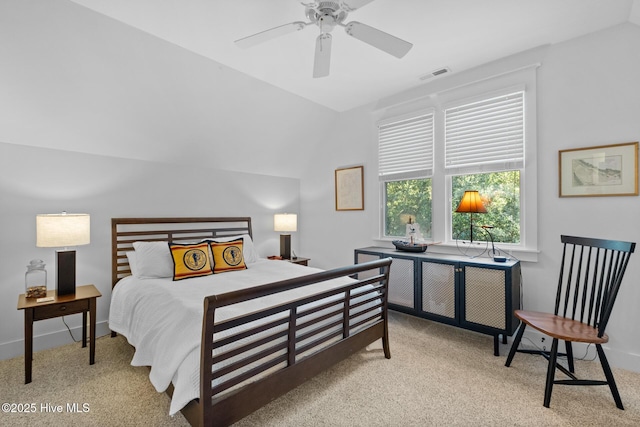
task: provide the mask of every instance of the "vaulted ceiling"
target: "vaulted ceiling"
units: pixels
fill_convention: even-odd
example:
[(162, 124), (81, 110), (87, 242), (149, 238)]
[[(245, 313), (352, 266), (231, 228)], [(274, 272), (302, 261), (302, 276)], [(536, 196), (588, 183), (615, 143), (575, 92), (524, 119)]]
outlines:
[[(401, 60), (346, 34), (340, 26), (332, 31), (331, 66), (329, 77), (312, 78), (316, 38), (321, 30), (314, 24), (246, 49), (239, 48), (233, 41), (271, 28), (297, 21), (310, 22), (305, 15), (305, 7), (297, 0), (73, 0), (74, 2), (251, 76), (337, 111), (344, 111), (417, 86), (432, 78), (432, 71), (446, 68), (455, 73), (516, 53), (542, 45), (557, 43), (626, 22), (640, 25), (640, 0), (375, 0), (349, 13), (344, 22), (358, 21), (413, 43), (412, 49)], [(345, 2), (367, 3), (360, 0), (341, 0)]]

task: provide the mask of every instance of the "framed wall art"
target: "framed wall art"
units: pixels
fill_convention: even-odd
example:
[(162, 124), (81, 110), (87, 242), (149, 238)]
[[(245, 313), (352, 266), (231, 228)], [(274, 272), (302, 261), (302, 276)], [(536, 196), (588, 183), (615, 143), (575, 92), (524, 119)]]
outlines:
[(364, 210), (364, 185), (363, 166), (357, 166), (335, 170), (335, 203), (337, 211)]
[(638, 196), (638, 142), (627, 143), (563, 150), (559, 151), (559, 197), (611, 196)]

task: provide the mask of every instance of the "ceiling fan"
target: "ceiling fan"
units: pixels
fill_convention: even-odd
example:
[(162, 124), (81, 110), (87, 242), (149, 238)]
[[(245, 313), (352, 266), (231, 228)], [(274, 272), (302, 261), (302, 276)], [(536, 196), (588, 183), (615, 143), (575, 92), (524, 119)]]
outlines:
[(412, 44), (375, 28), (356, 21), (344, 23), (349, 13), (354, 11), (375, 0), (340, 0), (338, 1), (326, 1), (300, 2), (305, 8), (305, 14), (310, 22), (297, 21), (276, 27), (236, 40), (236, 45), (243, 48), (247, 48), (289, 33), (302, 30), (312, 24), (319, 27), (320, 33), (316, 40), (313, 76), (315, 78), (329, 76), (332, 37), (330, 33), (337, 26), (343, 26), (347, 34), (370, 45), (386, 52), (398, 58), (402, 58), (412, 48)]

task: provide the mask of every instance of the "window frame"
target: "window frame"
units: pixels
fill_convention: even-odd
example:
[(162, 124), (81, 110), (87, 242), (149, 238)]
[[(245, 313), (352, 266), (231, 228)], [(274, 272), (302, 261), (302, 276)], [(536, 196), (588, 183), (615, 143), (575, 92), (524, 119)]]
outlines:
[[(433, 191), (433, 180), (432, 176), (421, 175), (407, 178), (402, 178), (404, 177), (382, 180), (380, 180), (380, 199), (382, 200), (381, 209), (382, 216), (381, 217), (381, 235), (383, 239), (393, 240), (399, 238), (405, 238), (405, 235), (399, 236), (395, 236), (391, 235), (387, 236), (386, 222), (386, 211), (387, 199), (386, 184), (393, 182), (409, 180), (423, 180), (430, 179), (431, 181), (432, 193)], [(427, 229), (432, 230), (433, 220)], [(433, 216), (433, 203), (432, 205), (432, 218)], [(431, 240), (432, 236), (427, 239)]]
[[(445, 157), (443, 162), (444, 166), (446, 193), (450, 201), (447, 205), (445, 229), (446, 229), (446, 242), (455, 242), (453, 234), (453, 217), (455, 213), (452, 207), (453, 177), (466, 175), (487, 174), (515, 170), (519, 171), (520, 187), (519, 207), (520, 211), (520, 243), (500, 243), (506, 247), (520, 247), (525, 239), (526, 227), (524, 218), (522, 214), (524, 194), (524, 183), (527, 141), (526, 128), (527, 130), (526, 109), (527, 94), (525, 85), (516, 85), (484, 93), (471, 97), (453, 101), (442, 106), (443, 120), (443, 126), (446, 126), (446, 112), (449, 110), (495, 99), (522, 93), (523, 123), (522, 160), (493, 161), (469, 165), (455, 166), (447, 166), (446, 152), (448, 143), (446, 131), (443, 135), (442, 142)], [(478, 241), (485, 241), (479, 237)]]
[[(446, 176), (446, 194), (451, 196), (453, 192), (453, 184), (452, 179), (456, 176), (494, 173), (519, 170), (520, 190), (519, 208), (520, 210), (520, 243), (498, 243), (506, 250), (512, 250), (516, 248), (520, 248), (523, 244), (525, 229), (523, 209), (523, 201), (524, 197), (522, 196), (524, 185), (524, 177), (525, 173), (524, 168), (513, 168), (509, 169), (485, 170), (481, 172), (476, 172), (452, 174)], [(455, 245), (455, 240), (453, 237), (453, 215), (455, 214), (453, 206), (454, 202), (451, 197), (447, 198), (450, 202), (447, 206), (446, 227), (447, 241)], [(486, 240), (478, 237), (477, 241), (484, 241)], [(479, 220), (476, 216), (475, 218)]]
[[(432, 107), (414, 110), (416, 111), (387, 118), (377, 122), (378, 136), (377, 140), (378, 146), (377, 156), (378, 160), (378, 170), (379, 186), (381, 205), (381, 213), (380, 236), (385, 239), (392, 239), (406, 237), (404, 236), (387, 236), (386, 219), (387, 194), (386, 189), (386, 183), (393, 182), (411, 180), (431, 179), (431, 185), (433, 189), (433, 173), (435, 161), (435, 117), (436, 109)], [(430, 116), (431, 122), (430, 148), (431, 162), (430, 167), (414, 168), (413, 170), (396, 173), (390, 173), (383, 176), (380, 172), (380, 127), (391, 124), (416, 119), (422, 116)]]
[[(520, 170), (520, 207), (521, 223), (519, 244), (501, 244), (508, 253), (514, 254), (518, 259), (537, 261), (537, 132), (537, 100), (536, 75), (539, 64), (536, 63), (496, 75), (474, 80), (468, 83), (453, 82), (449, 85), (442, 83), (437, 86), (439, 90), (402, 105), (389, 106), (382, 114), (378, 123), (407, 115), (430, 108), (435, 109), (434, 121), (433, 173), (430, 177), (432, 181), (432, 241), (441, 243), (429, 250), (436, 252), (457, 254), (456, 243), (450, 236), (452, 212), (451, 191), (452, 187), (450, 175), (493, 172), (495, 168), (488, 165), (479, 169), (471, 168), (446, 169), (444, 163), (444, 110), (454, 105), (459, 105), (519, 89), (524, 91), (524, 134), (525, 142), (524, 163), (519, 167), (513, 167), (509, 170)], [(380, 218), (378, 227), (379, 241), (387, 242), (392, 239), (384, 235), (385, 214), (384, 181), (380, 179)]]

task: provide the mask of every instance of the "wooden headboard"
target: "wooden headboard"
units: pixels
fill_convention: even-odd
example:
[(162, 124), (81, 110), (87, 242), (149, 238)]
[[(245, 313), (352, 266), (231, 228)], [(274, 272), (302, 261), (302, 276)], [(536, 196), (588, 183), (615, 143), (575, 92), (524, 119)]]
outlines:
[(197, 242), (203, 239), (221, 237), (244, 234), (248, 234), (252, 237), (251, 217), (178, 217), (174, 218), (112, 218), (111, 222), (112, 234), (112, 288), (122, 278), (131, 274), (131, 270), (125, 253), (133, 250), (133, 241), (162, 241), (185, 242)]

